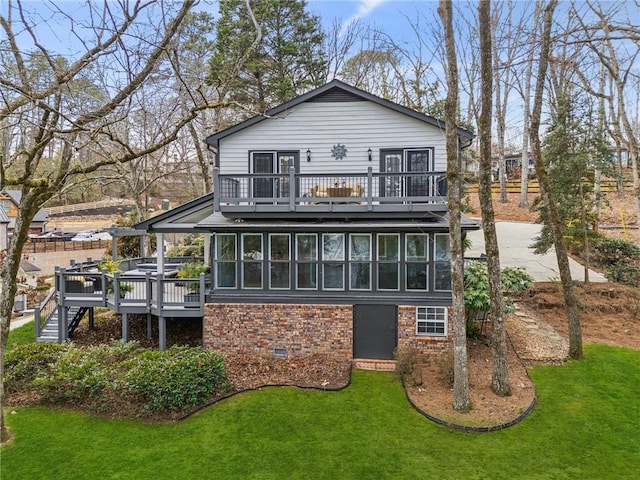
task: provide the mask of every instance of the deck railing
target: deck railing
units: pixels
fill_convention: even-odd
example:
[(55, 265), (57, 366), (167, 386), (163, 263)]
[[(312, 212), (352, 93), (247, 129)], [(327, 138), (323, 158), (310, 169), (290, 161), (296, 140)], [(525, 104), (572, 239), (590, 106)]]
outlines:
[(286, 205), (293, 211), (299, 206), (307, 206), (333, 204), (354, 204), (371, 206), (381, 204), (445, 203), (447, 191), (445, 172), (398, 172), (374, 173), (370, 166), (366, 173), (348, 173), (306, 174), (296, 173), (293, 167), (287, 173), (273, 174), (220, 174), (218, 168), (214, 169), (214, 187), (217, 194), (214, 199), (214, 209), (219, 212), (221, 207), (236, 205), (263, 205), (267, 204)]
[(176, 278), (175, 271), (169, 276), (148, 271), (143, 274), (118, 273), (110, 274), (105, 271), (93, 272), (58, 269), (56, 273), (56, 289), (59, 305), (64, 306), (75, 304), (81, 304), (87, 306), (102, 306), (112, 308), (116, 313), (138, 310), (160, 314), (165, 311), (174, 311), (186, 308), (200, 310), (189, 312), (195, 315), (203, 309), (206, 286), (206, 276), (202, 273), (199, 278)]

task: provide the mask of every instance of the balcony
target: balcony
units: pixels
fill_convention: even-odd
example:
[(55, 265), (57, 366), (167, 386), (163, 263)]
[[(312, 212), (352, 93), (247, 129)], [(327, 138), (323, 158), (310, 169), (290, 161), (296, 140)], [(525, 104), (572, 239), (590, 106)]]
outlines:
[(446, 212), (447, 188), (445, 172), (410, 172), (374, 173), (371, 167), (366, 173), (300, 174), (291, 168), (287, 174), (220, 174), (217, 167), (214, 171), (214, 210), (230, 217), (245, 218), (254, 216), (278, 218), (313, 217), (320, 215), (342, 215), (374, 217), (403, 214), (411, 216), (428, 212)]

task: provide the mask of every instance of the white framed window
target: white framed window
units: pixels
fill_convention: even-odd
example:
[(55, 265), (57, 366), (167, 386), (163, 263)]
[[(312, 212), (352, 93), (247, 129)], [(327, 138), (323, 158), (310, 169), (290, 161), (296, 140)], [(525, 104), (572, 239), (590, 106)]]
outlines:
[(416, 309), (416, 335), (421, 336), (435, 336), (442, 337), (447, 336), (448, 328), (448, 309), (445, 307), (419, 306)]
[(414, 233), (405, 235), (405, 286), (406, 290), (415, 290), (426, 291), (428, 288), (428, 272), (429, 250), (429, 235), (421, 233)]
[(318, 239), (316, 234), (296, 234), (295, 238), (296, 242), (296, 288), (303, 290), (316, 290), (318, 287), (317, 279), (318, 273), (317, 269), (318, 251)]
[(216, 288), (236, 288), (236, 261), (237, 255), (236, 234), (217, 234), (215, 237), (215, 259), (216, 265), (215, 274)]
[(256, 233), (243, 233), (241, 237), (242, 239), (242, 288), (247, 289), (259, 289), (263, 287), (262, 275), (263, 257), (262, 234)]
[(372, 239), (371, 234), (350, 234), (349, 239), (350, 281), (350, 290), (371, 290), (371, 264), (372, 254), (371, 241)]
[(269, 234), (269, 289), (290, 289), (291, 282), (290, 279), (290, 263), (291, 259), (290, 246), (290, 234), (274, 234)]
[(345, 234), (339, 233), (324, 233), (322, 237), (322, 280), (323, 290), (344, 290), (344, 271), (345, 249)]
[(434, 268), (435, 272), (434, 287), (434, 291), (451, 291), (450, 240), (448, 233), (439, 233), (434, 235)]
[(400, 289), (400, 278), (399, 271), (400, 267), (399, 263), (400, 259), (400, 234), (377, 234), (377, 286), (378, 290), (391, 290), (396, 291)]

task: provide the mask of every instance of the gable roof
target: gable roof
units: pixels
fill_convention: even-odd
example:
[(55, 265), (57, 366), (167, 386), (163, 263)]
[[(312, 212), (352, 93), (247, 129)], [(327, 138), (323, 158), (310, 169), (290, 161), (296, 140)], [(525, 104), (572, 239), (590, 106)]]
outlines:
[(20, 260), (20, 269), (25, 273), (32, 273), (41, 272), (41, 268), (29, 261), (22, 259), (24, 260)]
[[(18, 207), (22, 197), (22, 190), (2, 190), (1, 192), (7, 195), (13, 202)], [(37, 212), (32, 221), (33, 222), (46, 222), (48, 218), (48, 215), (45, 209), (41, 208)]]
[[(209, 145), (217, 148), (221, 139), (277, 115), (302, 103), (317, 101), (324, 98), (335, 102), (340, 101), (370, 101), (377, 104), (441, 129), (445, 129), (445, 123), (436, 118), (411, 109), (364, 91), (335, 79), (330, 82), (269, 110), (265, 115), (258, 115), (207, 137), (204, 141)], [(475, 137), (474, 133), (462, 128), (458, 128), (459, 137), (470, 140)]]
[(133, 229), (151, 232), (169, 233), (170, 232), (186, 232), (192, 230), (198, 222), (208, 217), (213, 211), (214, 192), (200, 197), (178, 206), (152, 218), (146, 220), (133, 225)]

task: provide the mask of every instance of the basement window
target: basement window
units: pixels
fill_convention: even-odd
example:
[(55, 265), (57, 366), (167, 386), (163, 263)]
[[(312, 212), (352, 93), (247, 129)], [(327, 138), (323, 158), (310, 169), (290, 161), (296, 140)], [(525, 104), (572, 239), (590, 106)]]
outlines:
[(419, 336), (436, 336), (443, 337), (447, 335), (448, 325), (448, 311), (446, 307), (436, 307), (420, 306), (416, 308), (416, 334)]
[(288, 354), (288, 349), (284, 347), (274, 347), (273, 353), (274, 357), (279, 358), (286, 358)]

